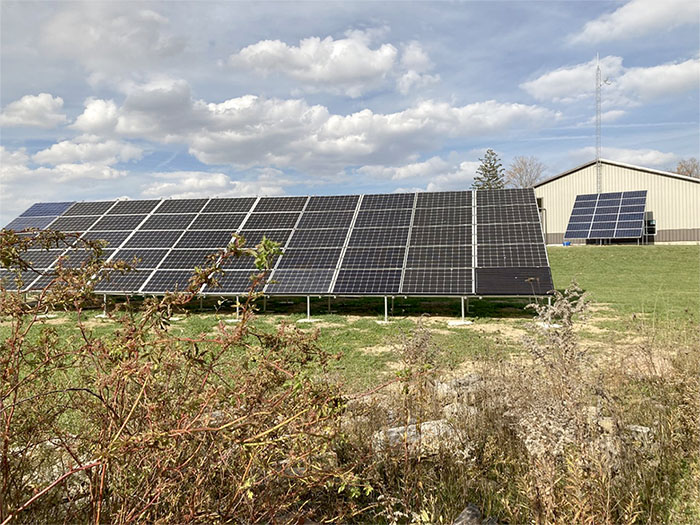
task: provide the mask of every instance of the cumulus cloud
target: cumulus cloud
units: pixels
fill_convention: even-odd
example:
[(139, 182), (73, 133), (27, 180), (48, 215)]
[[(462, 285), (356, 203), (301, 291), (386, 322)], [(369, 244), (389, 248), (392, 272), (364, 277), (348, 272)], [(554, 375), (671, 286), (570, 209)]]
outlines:
[(18, 126), (37, 127), (47, 129), (54, 128), (66, 122), (68, 117), (61, 111), (63, 107), (63, 99), (60, 97), (54, 97), (50, 94), (46, 93), (41, 93), (38, 95), (25, 95), (20, 99), (9, 104), (5, 107), (0, 115), (0, 125), (7, 126)]
[(155, 173), (153, 176), (158, 180), (145, 186), (141, 193), (143, 197), (159, 197), (188, 198), (209, 197), (214, 195), (218, 197), (256, 195), (280, 195), (284, 193), (282, 186), (289, 182), (273, 175), (277, 173), (263, 173), (255, 179), (250, 181), (232, 180), (228, 175), (218, 172), (184, 171)]
[(101, 142), (96, 141), (88, 142), (62, 141), (57, 143), (46, 149), (40, 151), (32, 156), (32, 160), (39, 164), (49, 164), (58, 165), (78, 163), (86, 163), (110, 165), (120, 162), (126, 162), (140, 159), (143, 153), (141, 148), (127, 142), (112, 140)]
[(117, 120), (117, 107), (113, 100), (101, 100), (90, 97), (85, 102), (85, 111), (68, 127), (91, 134), (103, 134), (108, 133), (116, 128)]
[(480, 163), (479, 161), (460, 160), (452, 158), (444, 159), (437, 155), (425, 161), (410, 163), (398, 166), (364, 166), (358, 169), (357, 172), (370, 177), (409, 181), (419, 185), (424, 181), (429, 180), (426, 186), (413, 186), (405, 188), (400, 188), (396, 191), (441, 191), (466, 189), (470, 187)]
[(145, 70), (154, 65), (160, 65), (182, 53), (187, 41), (182, 37), (171, 34), (168, 19), (158, 12), (132, 4), (125, 6), (118, 3), (100, 2), (82, 2), (67, 5), (47, 22), (41, 33), (41, 45), (50, 56), (74, 60), (83, 65), (89, 73), (89, 79), (93, 84), (119, 81), (130, 78), (138, 71)]
[(398, 52), (392, 44), (384, 44), (372, 50), (364, 33), (355, 31), (340, 39), (312, 37), (300, 40), (298, 46), (289, 45), (279, 40), (264, 40), (248, 46), (229, 57), (229, 64), (234, 67), (253, 70), (264, 74), (281, 73), (301, 82), (308, 91), (326, 90), (343, 93), (351, 97), (357, 97), (381, 84), (388, 73), (393, 69)]
[(684, 1), (632, 0), (623, 6), (594, 20), (587, 22), (581, 31), (568, 37), (570, 42), (576, 44), (592, 44), (609, 41), (632, 39), (669, 31), (684, 24), (697, 24), (700, 16), (700, 4), (695, 1)]
[[(137, 87), (130, 93), (112, 121), (115, 135), (164, 142), (178, 142), (188, 145), (190, 153), (203, 163), (248, 168), (259, 166), (291, 167), (309, 171), (333, 173), (350, 165), (392, 164), (404, 162), (417, 151), (438, 146), (446, 138), (472, 137), (504, 133), (514, 128), (533, 127), (550, 124), (559, 114), (538, 106), (488, 101), (461, 106), (427, 100), (395, 113), (381, 114), (367, 109), (347, 115), (332, 114), (326, 106), (310, 105), (303, 99), (275, 99), (248, 95), (213, 104), (194, 99), (187, 84), (181, 81), (162, 81)], [(90, 105), (99, 104), (93, 100)]]
[(250, 70), (266, 75), (275, 74), (284, 75), (300, 83), (304, 91), (311, 92), (324, 91), (343, 94), (355, 98), (382, 86), (390, 79), (395, 79), (397, 88), (403, 95), (414, 89), (430, 85), (439, 81), (440, 75), (427, 73), (434, 67), (427, 53), (416, 40), (401, 45), (401, 51), (391, 44), (385, 43), (373, 48), (372, 41), (379, 35), (371, 31), (348, 31), (343, 39), (312, 37), (300, 40), (298, 46), (289, 45), (279, 40), (264, 40), (248, 46), (230, 56), (228, 62), (231, 67)]
[[(603, 101), (608, 106), (615, 105), (632, 106), (696, 89), (700, 80), (700, 58), (696, 57), (680, 62), (648, 67), (624, 68), (622, 57), (608, 56), (600, 59), (601, 74), (607, 81), (603, 88)], [(537, 100), (559, 103), (568, 103), (595, 96), (596, 59), (585, 63), (562, 67), (546, 73), (533, 80), (524, 83), (519, 86), (526, 91)]]
[[(609, 147), (603, 147), (601, 153), (603, 158), (620, 162), (642, 166), (660, 168), (674, 163), (678, 157), (676, 154), (652, 149), (632, 149)], [(586, 162), (595, 157), (595, 147), (586, 147), (571, 152), (571, 157), (578, 163)]]

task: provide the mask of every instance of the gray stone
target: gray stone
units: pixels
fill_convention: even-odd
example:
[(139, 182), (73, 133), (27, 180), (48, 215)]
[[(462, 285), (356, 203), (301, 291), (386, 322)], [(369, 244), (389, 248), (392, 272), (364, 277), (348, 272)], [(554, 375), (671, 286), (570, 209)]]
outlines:
[(493, 518), (484, 518), (479, 508), (470, 502), (467, 506), (453, 522), (452, 525), (499, 525), (497, 520)]
[(458, 441), (458, 436), (453, 427), (444, 419), (424, 422), (419, 426), (415, 424), (407, 426), (396, 427), (373, 433), (372, 444), (375, 451), (381, 452), (389, 448), (403, 445), (404, 439), (412, 449), (419, 448), (418, 452), (422, 455), (436, 454), (443, 447), (453, 447)]

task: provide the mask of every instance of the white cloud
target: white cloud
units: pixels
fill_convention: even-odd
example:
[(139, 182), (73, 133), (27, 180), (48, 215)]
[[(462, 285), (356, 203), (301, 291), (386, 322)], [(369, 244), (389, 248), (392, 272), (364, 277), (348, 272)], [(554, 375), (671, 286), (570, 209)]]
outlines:
[(62, 141), (33, 155), (32, 160), (39, 164), (49, 164), (58, 165), (63, 164), (86, 163), (112, 165), (121, 162), (126, 162), (140, 159), (143, 153), (141, 148), (129, 143), (115, 140), (108, 140), (104, 142), (88, 142)]
[(633, 0), (613, 12), (586, 23), (582, 31), (573, 35), (569, 38), (570, 42), (577, 44), (592, 44), (609, 41), (629, 39), (666, 32), (685, 24), (697, 24), (700, 16), (700, 5), (697, 1), (675, 0)]
[(63, 99), (59, 97), (54, 97), (47, 93), (41, 93), (38, 95), (25, 95), (20, 99), (9, 104), (5, 107), (0, 115), (0, 124), (4, 126), (21, 126), (38, 127), (47, 129), (54, 128), (66, 122), (68, 117), (61, 111), (63, 106)]
[[(674, 163), (678, 158), (677, 154), (664, 152), (652, 149), (630, 149), (610, 147), (602, 147), (601, 156), (607, 159), (630, 164), (649, 167), (664, 167)], [(581, 163), (589, 161), (595, 157), (595, 147), (586, 147), (571, 152), (570, 154), (576, 163)]]
[(158, 181), (146, 185), (140, 194), (144, 197), (162, 197), (185, 198), (209, 197), (214, 195), (218, 197), (256, 195), (280, 195), (284, 193), (282, 186), (289, 182), (281, 178), (275, 177), (276, 173), (263, 173), (257, 179), (250, 181), (241, 181), (233, 180), (225, 174), (196, 171), (159, 172), (153, 175)]
[(700, 58), (694, 58), (683, 62), (666, 64), (647, 68), (639, 67), (627, 69), (616, 82), (618, 87), (623, 93), (627, 93), (642, 101), (650, 100), (693, 90), (697, 91), (700, 84)]
[(307, 91), (327, 90), (346, 94), (351, 97), (357, 97), (370, 90), (379, 86), (394, 67), (398, 51), (392, 44), (384, 44), (375, 49), (371, 48), (365, 34), (356, 31), (341, 39), (311, 37), (300, 40), (299, 46), (291, 46), (279, 40), (264, 40), (248, 46), (229, 57), (229, 64), (234, 67), (253, 70), (264, 74), (281, 73), (299, 81)]
[(89, 80), (92, 84), (107, 83), (112, 85), (148, 69), (152, 66), (160, 66), (182, 53), (186, 43), (184, 38), (172, 35), (169, 30), (169, 22), (166, 17), (150, 9), (141, 8), (138, 4), (124, 4), (105, 2), (82, 2), (67, 5), (47, 22), (41, 32), (41, 43), (46, 53), (52, 56), (77, 61), (90, 73)]
[(439, 75), (422, 74), (413, 70), (409, 70), (398, 78), (397, 83), (397, 89), (404, 95), (417, 88), (422, 88), (437, 83), (440, 79)]
[(113, 100), (101, 100), (90, 97), (85, 102), (85, 110), (69, 127), (88, 133), (95, 134), (103, 134), (111, 132), (116, 127), (117, 121), (117, 107)]
[[(372, 177), (396, 180), (410, 180), (416, 185), (409, 188), (400, 188), (396, 191), (441, 191), (469, 189), (481, 162), (477, 161), (456, 160), (452, 154), (447, 160), (437, 156), (422, 162), (411, 163), (399, 166), (364, 166), (358, 169), (358, 173)], [(425, 186), (419, 187), (426, 182)]]
[(335, 173), (349, 165), (394, 164), (405, 162), (418, 151), (438, 146), (447, 138), (479, 137), (505, 133), (514, 128), (528, 128), (549, 124), (558, 117), (557, 113), (538, 106), (487, 101), (463, 106), (454, 106), (445, 102), (423, 101), (397, 113), (381, 114), (367, 109), (347, 115), (333, 114), (323, 105), (310, 105), (302, 99), (271, 99), (248, 95), (215, 104), (193, 99), (188, 85), (181, 81), (162, 81), (135, 87), (117, 112), (113, 133), (128, 137), (152, 140), (158, 142), (178, 142), (188, 145), (190, 153), (203, 163), (217, 165), (230, 165), (240, 169), (261, 166), (289, 167), (321, 174)]
[[(648, 67), (625, 68), (622, 63), (622, 57), (608, 56), (600, 59), (602, 77), (606, 82), (602, 89), (604, 106), (634, 106), (651, 100), (658, 99), (697, 89), (700, 79), (700, 58), (694, 58), (678, 63), (670, 63)], [(596, 59), (572, 66), (567, 66), (548, 72), (533, 80), (521, 84), (520, 86), (537, 100), (558, 103), (569, 103), (595, 96)]]
[[(520, 87), (536, 99), (540, 101), (569, 103), (576, 100), (595, 95), (596, 64), (598, 62), (594, 59), (588, 62), (569, 66), (565, 66), (546, 73), (533, 80), (520, 84)], [(623, 69), (621, 56), (607, 56), (600, 59), (600, 65), (603, 78), (618, 76)]]

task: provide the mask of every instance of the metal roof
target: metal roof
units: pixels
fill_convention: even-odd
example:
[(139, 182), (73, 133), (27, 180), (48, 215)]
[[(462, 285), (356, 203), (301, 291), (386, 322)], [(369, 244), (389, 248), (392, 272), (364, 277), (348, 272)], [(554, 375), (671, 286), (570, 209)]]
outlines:
[[(658, 175), (675, 178), (689, 182), (700, 183), (700, 179), (687, 176), (676, 173), (648, 168), (606, 159), (600, 159), (602, 163), (615, 166), (632, 169)], [(564, 177), (580, 170), (596, 164), (595, 160), (583, 164), (564, 172), (553, 176), (532, 186), (535, 188), (542, 186), (560, 178)]]

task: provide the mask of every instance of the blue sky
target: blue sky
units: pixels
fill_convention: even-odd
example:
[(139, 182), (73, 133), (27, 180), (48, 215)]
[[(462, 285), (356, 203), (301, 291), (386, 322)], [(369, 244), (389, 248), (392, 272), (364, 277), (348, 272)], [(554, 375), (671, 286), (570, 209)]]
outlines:
[(1, 12), (0, 148), (0, 221), (3, 225), (33, 202), (94, 199), (249, 195), (327, 194), (468, 188), (486, 148), (496, 149), (506, 167), (515, 156), (535, 156), (548, 167), (545, 175), (553, 175), (594, 158), (595, 58), (598, 52), (606, 84), (603, 89), (603, 157), (659, 169), (672, 169), (681, 158), (700, 156), (700, 9), (698, 1), (562, 2), (39, 2), (2, 0)]

